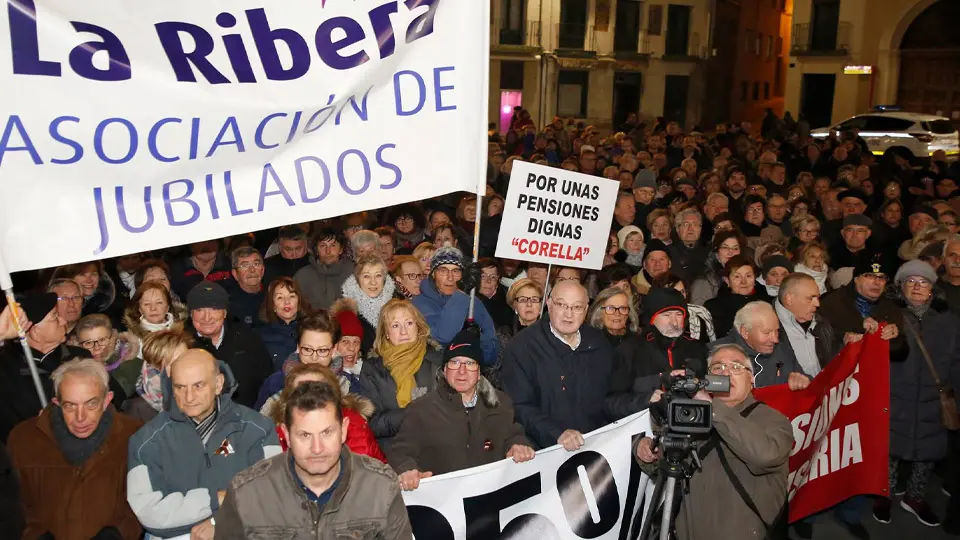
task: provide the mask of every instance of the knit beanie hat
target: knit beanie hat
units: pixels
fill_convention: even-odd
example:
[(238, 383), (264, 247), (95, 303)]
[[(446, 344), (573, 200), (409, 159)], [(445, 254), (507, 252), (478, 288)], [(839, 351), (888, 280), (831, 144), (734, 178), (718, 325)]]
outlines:
[(902, 265), (896, 273), (895, 278), (895, 282), (899, 285), (908, 278), (915, 276), (924, 278), (934, 284), (937, 280), (937, 274), (931, 265), (924, 261), (917, 259), (907, 262)]
[(479, 337), (475, 331), (467, 330), (461, 330), (448, 345), (444, 348), (443, 357), (444, 363), (456, 357), (466, 357), (472, 359), (478, 363), (482, 363), (483, 356)]
[(363, 327), (356, 313), (348, 309), (337, 312), (336, 314), (336, 318), (341, 330), (341, 336), (348, 336), (357, 337), (363, 339), (364, 332)]
[(673, 288), (656, 287), (651, 289), (643, 299), (642, 306), (642, 321), (643, 325), (651, 325), (656, 316), (663, 312), (673, 310), (679, 310), (683, 312), (685, 319), (687, 315), (686, 302), (682, 293)]
[(446, 264), (455, 265), (462, 269), (464, 266), (463, 254), (458, 248), (452, 247), (443, 247), (436, 251), (432, 260), (430, 270), (432, 274), (439, 266)]

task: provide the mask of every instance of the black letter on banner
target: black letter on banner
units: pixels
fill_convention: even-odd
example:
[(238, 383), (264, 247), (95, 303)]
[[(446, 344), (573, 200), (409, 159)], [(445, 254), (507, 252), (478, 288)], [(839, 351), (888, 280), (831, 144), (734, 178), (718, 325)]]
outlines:
[[(573, 456), (557, 469), (556, 482), (565, 516), (573, 532), (582, 538), (595, 538), (604, 534), (615, 526), (620, 516), (619, 497), (613, 472), (605, 458), (599, 453), (592, 451), (586, 451)], [(598, 524), (593, 522), (584, 492), (580, 483), (578, 468), (581, 464), (585, 468), (590, 485), (595, 497), (600, 517)]]
[(454, 540), (454, 533), (451, 526), (447, 520), (440, 512), (433, 508), (420, 505), (410, 505), (406, 507), (414, 536), (419, 539), (440, 540)]
[[(534, 538), (517, 529), (527, 524), (534, 525), (532, 514), (517, 517), (505, 526), (504, 532), (511, 531), (510, 536), (502, 535), (499, 517), (501, 511), (539, 494), (541, 481), (539, 472), (503, 487), (493, 492), (464, 499), (463, 505), (467, 527), (466, 540), (494, 540), (510, 538)], [(535, 524), (538, 529), (536, 536), (537, 540), (543, 539), (547, 524), (552, 527), (552, 523), (545, 518), (541, 520), (535, 520)], [(557, 531), (553, 528), (554, 537), (559, 538)]]
[[(647, 508), (646, 504), (641, 504), (637, 512), (634, 512), (637, 502), (637, 497), (641, 478), (643, 473), (635, 459), (633, 459), (631, 450), (631, 463), (626, 500), (624, 507), (624, 513), (619, 536), (619, 540), (629, 540), (637, 540), (641, 529), (641, 520)], [(635, 447), (637, 440), (645, 436), (644, 432), (634, 435), (631, 440), (631, 449)], [(633, 522), (632, 535), (631, 532), (631, 522)]]

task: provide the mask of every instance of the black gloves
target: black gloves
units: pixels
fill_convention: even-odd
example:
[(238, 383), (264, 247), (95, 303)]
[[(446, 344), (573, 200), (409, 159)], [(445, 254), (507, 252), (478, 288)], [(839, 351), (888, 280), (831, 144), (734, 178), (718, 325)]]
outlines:
[(471, 290), (479, 286), (482, 272), (481, 269), (477, 263), (472, 262), (465, 265), (462, 271), (462, 275), (461, 279), (458, 283), (458, 288), (468, 294), (469, 294)]

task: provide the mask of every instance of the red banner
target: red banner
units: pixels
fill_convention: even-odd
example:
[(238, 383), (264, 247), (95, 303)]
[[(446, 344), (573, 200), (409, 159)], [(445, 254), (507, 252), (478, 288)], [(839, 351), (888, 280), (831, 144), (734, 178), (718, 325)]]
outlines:
[(855, 495), (870, 494), (888, 496), (889, 394), (889, 342), (880, 339), (879, 332), (865, 336), (863, 340), (846, 346), (812, 382), (806, 390), (791, 392), (785, 384), (754, 390), (756, 398), (781, 412), (791, 420), (795, 439), (790, 458), (790, 472), (788, 484), (789, 521), (793, 522), (831, 507)]

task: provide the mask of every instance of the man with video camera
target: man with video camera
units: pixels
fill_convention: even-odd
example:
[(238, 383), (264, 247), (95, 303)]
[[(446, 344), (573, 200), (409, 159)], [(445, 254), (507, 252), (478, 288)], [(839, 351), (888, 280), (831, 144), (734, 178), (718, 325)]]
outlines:
[[(723, 344), (713, 349), (707, 361), (708, 374), (729, 376), (729, 392), (711, 394), (701, 388), (692, 398), (712, 404), (712, 428), (708, 434), (692, 436), (692, 450), (700, 459), (703, 469), (693, 473), (689, 481), (689, 493), (685, 493), (674, 514), (677, 533), (681, 540), (717, 538), (758, 539), (786, 537), (788, 460), (794, 440), (791, 424), (785, 416), (754, 399), (752, 364), (742, 348), (734, 344)], [(663, 456), (664, 444), (645, 436), (636, 443), (634, 454), (642, 469), (653, 478), (665, 472), (655, 465)], [(670, 429), (661, 429), (662, 439), (671, 439)], [(669, 399), (668, 393), (653, 399)], [(683, 491), (679, 486), (675, 489), (678, 494)]]

